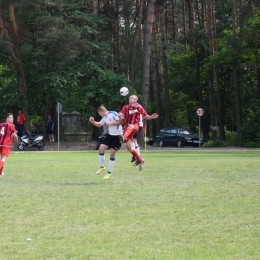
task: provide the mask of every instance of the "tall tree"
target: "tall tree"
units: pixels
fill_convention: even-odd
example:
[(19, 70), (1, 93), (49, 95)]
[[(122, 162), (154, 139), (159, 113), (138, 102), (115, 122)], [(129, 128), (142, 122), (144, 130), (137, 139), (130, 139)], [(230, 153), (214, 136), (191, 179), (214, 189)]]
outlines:
[[(137, 5), (138, 14), (137, 15), (137, 20), (135, 28), (134, 35), (132, 40), (130, 58), (130, 80), (133, 87), (135, 88), (135, 67), (136, 51), (136, 47), (138, 40), (139, 35), (140, 37), (141, 25), (143, 17), (144, 1), (145, 0), (140, 0), (139, 5)], [(140, 43), (141, 43), (141, 39), (139, 38)]]
[(167, 41), (166, 37), (165, 18), (164, 2), (163, 0), (159, 0), (157, 1), (159, 9), (160, 29), (161, 33), (162, 49), (163, 70), (163, 76), (164, 96), (165, 116), (165, 126), (170, 126), (170, 96), (169, 85), (168, 66), (168, 58)]
[(21, 57), (21, 41), (15, 14), (15, 3), (14, 1), (10, 1), (8, 6), (9, 12), (8, 11), (9, 16), (10, 28), (10, 33), (8, 34), (12, 43), (12, 49), (11, 54), (13, 63), (16, 71), (18, 87), (18, 92), (20, 96), (21, 106), (22, 111), (27, 119), (25, 123), (26, 128), (29, 129), (30, 124), (29, 123), (28, 101), (27, 98), (27, 86), (24, 73), (22, 60)]
[(142, 76), (142, 89), (141, 87), (142, 103), (143, 107), (147, 110), (148, 102), (148, 92), (149, 88), (150, 72), (150, 65), (151, 61), (150, 58), (151, 48), (152, 40), (151, 42), (152, 36), (152, 31), (154, 19), (155, 9), (155, 4), (156, 0), (149, 0), (148, 3), (147, 13), (145, 25), (144, 43), (143, 52)]
[(172, 40), (175, 45), (177, 42), (177, 30), (178, 26), (177, 28), (176, 13), (175, 15), (176, 11), (175, 9), (176, 3), (176, 1), (174, 0), (170, 1), (172, 2)]
[[(212, 65), (208, 70), (208, 79), (209, 87), (210, 107), (211, 119), (212, 135), (212, 139), (215, 141), (217, 139), (216, 116), (215, 94), (214, 83), (214, 69)], [(208, 0), (207, 6), (208, 20), (208, 28), (209, 48), (209, 56), (212, 57), (214, 56), (214, 41), (213, 12), (212, 0)]]
[[(242, 145), (242, 137), (241, 118), (241, 112), (240, 91), (238, 79), (237, 59), (234, 55), (233, 60), (233, 82), (234, 86), (235, 106), (236, 121), (237, 141), (237, 146), (241, 147)], [(231, 0), (232, 10), (232, 32), (233, 46), (234, 50), (237, 50), (236, 31), (236, 2), (235, 0)]]
[[(215, 74), (217, 94), (217, 104), (218, 114), (217, 112), (218, 117), (219, 135), (219, 139), (223, 141), (225, 140), (225, 132), (224, 117), (223, 98), (223, 93), (219, 70), (220, 70), (219, 66), (215, 66)], [(213, 17), (212, 22), (213, 20), (214, 36), (214, 49), (216, 53), (218, 51), (217, 47), (216, 38), (216, 29), (214, 11), (213, 13)]]
[(185, 51), (186, 53), (188, 48), (187, 41), (186, 22), (186, 0), (182, 0), (182, 8), (183, 24), (183, 34), (185, 42), (184, 47), (185, 45)]
[[(157, 113), (160, 115), (161, 115), (162, 103), (162, 88), (160, 79), (159, 64), (160, 66), (159, 59), (159, 53), (157, 43), (157, 38), (158, 32), (157, 25), (158, 24), (154, 23), (153, 30), (153, 38), (152, 43), (153, 41), (153, 61), (154, 67), (153, 65), (154, 76), (155, 86), (156, 92), (155, 90)], [(162, 126), (162, 122), (161, 118), (163, 117), (159, 116), (157, 120), (157, 132), (159, 132), (159, 131)]]
[[(99, 0), (93, 0), (93, 14), (97, 16), (98, 15), (99, 7)], [(94, 42), (98, 43), (96, 42), (98, 42), (98, 37), (97, 33), (94, 33)]]

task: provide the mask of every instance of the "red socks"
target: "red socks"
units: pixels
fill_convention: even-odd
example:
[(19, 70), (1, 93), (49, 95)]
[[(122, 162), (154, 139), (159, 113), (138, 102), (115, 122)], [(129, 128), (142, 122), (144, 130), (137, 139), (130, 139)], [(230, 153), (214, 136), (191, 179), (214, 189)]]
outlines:
[(2, 175), (2, 171), (4, 166), (4, 162), (0, 160), (0, 177)]
[(133, 149), (132, 154), (135, 158), (136, 158), (139, 163), (143, 162), (142, 161), (142, 158), (140, 156), (135, 149), (134, 151)]

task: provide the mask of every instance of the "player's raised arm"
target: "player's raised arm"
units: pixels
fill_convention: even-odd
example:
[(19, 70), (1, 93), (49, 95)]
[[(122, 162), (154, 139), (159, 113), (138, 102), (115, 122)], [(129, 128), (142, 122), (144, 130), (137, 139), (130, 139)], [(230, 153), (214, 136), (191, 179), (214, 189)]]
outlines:
[(147, 120), (150, 120), (158, 118), (160, 116), (156, 113), (153, 113), (155, 114), (145, 116), (144, 118)]
[(103, 126), (99, 123), (101, 122), (96, 122), (94, 119), (94, 117), (90, 117), (89, 120), (89, 122), (96, 126), (97, 127), (101, 127)]

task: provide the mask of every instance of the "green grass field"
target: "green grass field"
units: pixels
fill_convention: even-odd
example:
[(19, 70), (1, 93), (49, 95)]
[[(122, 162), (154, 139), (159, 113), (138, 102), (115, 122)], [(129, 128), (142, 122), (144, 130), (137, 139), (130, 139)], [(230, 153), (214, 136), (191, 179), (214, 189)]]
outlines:
[[(99, 167), (97, 152), (58, 152), (44, 153), (40, 152), (20, 153), (12, 153), (8, 159), (4, 170), (5, 176), (0, 179), (1, 212), (0, 235), (0, 259), (106, 259), (148, 259), (199, 259), (260, 259), (260, 152), (184, 152), (142, 153), (145, 160), (144, 170), (141, 172), (130, 164), (131, 155), (126, 152), (118, 152), (112, 179), (107, 181), (95, 174)], [(106, 152), (106, 167), (110, 155)]]

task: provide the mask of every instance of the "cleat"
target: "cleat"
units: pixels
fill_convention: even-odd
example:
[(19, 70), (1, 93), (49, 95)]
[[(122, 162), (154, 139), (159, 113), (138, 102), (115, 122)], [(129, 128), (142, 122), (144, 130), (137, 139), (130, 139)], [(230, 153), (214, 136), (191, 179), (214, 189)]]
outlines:
[(132, 163), (136, 161), (136, 158), (133, 156), (131, 160), (131, 164)]
[(105, 171), (106, 168), (105, 167), (101, 167), (96, 173), (96, 174), (100, 174), (104, 171)]
[(139, 163), (139, 170), (142, 171), (144, 162), (143, 158), (141, 163)]
[(3, 175), (4, 177), (4, 173), (3, 171), (0, 175), (0, 179)]
[(112, 173), (108, 173), (104, 178), (104, 180), (109, 180), (111, 175), (112, 175)]
[(133, 164), (133, 166), (138, 166), (140, 163), (136, 160)]

